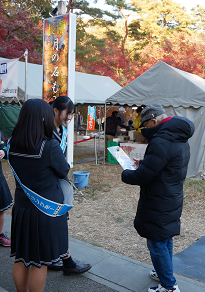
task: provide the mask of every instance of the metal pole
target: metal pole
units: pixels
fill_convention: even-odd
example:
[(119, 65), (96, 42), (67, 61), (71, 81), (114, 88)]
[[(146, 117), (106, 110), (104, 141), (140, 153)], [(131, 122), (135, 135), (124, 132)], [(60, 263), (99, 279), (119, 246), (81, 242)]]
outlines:
[(27, 70), (28, 56), (28, 49), (26, 49), (24, 53), (25, 61), (25, 102), (27, 99)]
[[(76, 142), (77, 142), (77, 124), (78, 122), (79, 121), (75, 120), (76, 128), (76, 130), (74, 125), (74, 134)], [(78, 110), (76, 105), (75, 110), (75, 118), (78, 119), (77, 112), (78, 114)], [(77, 143), (76, 146), (78, 145)]]
[(106, 131), (106, 102), (105, 105), (105, 113), (104, 128), (104, 151), (103, 164), (105, 164), (105, 147), (107, 147), (106, 142), (106, 133), (105, 135)]
[(101, 106), (99, 106), (99, 117), (98, 121), (99, 129), (98, 130), (100, 135), (101, 128), (100, 126), (101, 124)]
[(66, 13), (66, 1), (58, 1), (58, 15), (65, 15)]
[[(68, 80), (67, 78), (68, 85), (67, 92), (69, 97), (73, 102), (74, 104), (75, 94), (75, 60), (76, 40), (76, 15), (71, 13), (69, 15), (69, 43), (68, 64)], [(70, 165), (71, 168), (73, 168), (73, 153), (74, 145), (73, 147), (74, 141), (74, 119), (72, 119), (68, 125), (67, 128), (68, 132), (67, 141), (67, 146), (69, 150), (68, 152), (67, 150), (67, 161)]]
[[(98, 163), (100, 160), (100, 132), (101, 118), (101, 105), (99, 108), (99, 146), (98, 155), (99, 153), (98, 158)], [(99, 162), (98, 164), (100, 164)]]
[(88, 123), (88, 106), (87, 108), (87, 118), (86, 131), (86, 135), (87, 137), (87, 133)]
[(98, 163), (97, 152), (97, 148), (96, 143), (97, 145), (96, 141), (96, 137), (95, 135), (94, 142), (95, 156), (96, 166)]

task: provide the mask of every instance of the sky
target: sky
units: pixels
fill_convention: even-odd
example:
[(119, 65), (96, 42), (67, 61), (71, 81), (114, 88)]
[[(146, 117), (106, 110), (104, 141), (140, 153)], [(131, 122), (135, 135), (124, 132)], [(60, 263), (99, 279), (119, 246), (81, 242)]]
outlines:
[(203, 0), (175, 0), (175, 2), (176, 2), (183, 5), (184, 6), (188, 9), (190, 9), (194, 7), (199, 4), (200, 5), (203, 7), (205, 7), (205, 1)]
[[(187, 8), (187, 10), (189, 10), (199, 4), (200, 5), (204, 7), (205, 7), (205, 0), (173, 0), (176, 2), (180, 4), (181, 4)], [(104, 0), (98, 0), (98, 3), (94, 6), (102, 9), (110, 10), (108, 9), (111, 7), (104, 5)]]

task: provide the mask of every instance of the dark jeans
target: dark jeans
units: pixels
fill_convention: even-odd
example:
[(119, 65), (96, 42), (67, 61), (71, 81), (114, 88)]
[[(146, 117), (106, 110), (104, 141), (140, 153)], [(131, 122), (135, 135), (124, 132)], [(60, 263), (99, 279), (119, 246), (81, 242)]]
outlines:
[(76, 127), (76, 131), (79, 132), (81, 129), (81, 125), (78, 123)]
[(154, 268), (157, 273), (160, 280), (162, 286), (167, 289), (171, 289), (176, 283), (176, 280), (173, 274), (173, 266), (172, 262), (173, 248), (173, 240), (174, 239), (170, 238), (163, 241), (158, 242), (147, 239), (147, 245), (150, 252), (151, 257)]

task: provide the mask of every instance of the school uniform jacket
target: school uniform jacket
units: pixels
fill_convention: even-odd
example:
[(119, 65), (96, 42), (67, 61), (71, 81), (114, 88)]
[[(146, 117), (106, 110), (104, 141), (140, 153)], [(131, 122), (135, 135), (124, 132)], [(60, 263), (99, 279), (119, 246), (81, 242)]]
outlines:
[[(58, 141), (59, 144), (61, 144), (63, 132), (63, 126), (60, 126), (60, 131), (59, 133), (54, 125), (53, 136), (53, 138), (57, 141)], [(64, 152), (64, 156), (66, 157), (67, 151), (67, 145)], [(67, 142), (67, 139), (66, 140)]]
[[(11, 164), (18, 176), (22, 183), (27, 187), (41, 196), (52, 201), (59, 203), (63, 203), (64, 197), (60, 186), (59, 179), (66, 177), (70, 168), (57, 141), (53, 139), (49, 140), (44, 139), (40, 142), (34, 154), (29, 153), (25, 153), (17, 151), (12, 146), (10, 147), (9, 158)], [(15, 204), (24, 204), (30, 207), (36, 208), (25, 194), (23, 190), (16, 181)]]

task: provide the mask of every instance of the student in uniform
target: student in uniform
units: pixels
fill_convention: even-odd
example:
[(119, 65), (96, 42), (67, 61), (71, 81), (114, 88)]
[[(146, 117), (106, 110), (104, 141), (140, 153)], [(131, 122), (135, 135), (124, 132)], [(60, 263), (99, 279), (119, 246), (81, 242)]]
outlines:
[[(66, 96), (58, 96), (54, 101), (50, 102), (50, 105), (53, 107), (55, 115), (54, 118), (54, 123), (53, 138), (55, 138), (61, 145), (62, 139), (65, 139), (65, 135), (67, 136), (66, 130), (67, 124), (67, 122), (71, 120), (73, 118), (74, 110), (74, 105), (71, 99)], [(64, 151), (65, 156), (66, 155), (66, 151)]]
[[(66, 145), (67, 132), (66, 130), (67, 122), (71, 120), (73, 118), (74, 110), (74, 105), (72, 101), (69, 97), (65, 96), (58, 96), (54, 101), (50, 102), (50, 103), (53, 108), (55, 113), (54, 122), (54, 127), (53, 136), (59, 143), (60, 144), (65, 156), (66, 156), (66, 150), (67, 152)], [(57, 270), (61, 270), (63, 267), (64, 274), (79, 274), (83, 273), (87, 271), (91, 268), (91, 264), (76, 263), (72, 258), (69, 251), (69, 258), (67, 261), (67, 265), (65, 268), (65, 263), (63, 260), (63, 265), (61, 262), (48, 267), (50, 268), (49, 269)]]
[(6, 210), (12, 206), (13, 202), (13, 200), (7, 183), (5, 178), (3, 174), (1, 162), (2, 159), (7, 157), (7, 153), (5, 149), (4, 148), (4, 136), (2, 132), (0, 130), (0, 245), (7, 246), (8, 248), (11, 244), (10, 240), (4, 232), (3, 234), (3, 230), (5, 219), (5, 210)]
[[(15, 201), (12, 213), (11, 240), (11, 256), (15, 256), (15, 261), (13, 267), (13, 277), (17, 290), (23, 292), (43, 292), (45, 285), (47, 274), (47, 266), (62, 259), (66, 262), (69, 257), (68, 244), (68, 236), (67, 213), (57, 216), (59, 210), (55, 213), (57, 209), (49, 208), (51, 203), (56, 205), (63, 204), (64, 196), (60, 184), (59, 179), (66, 177), (70, 168), (64, 157), (58, 142), (52, 138), (54, 125), (53, 123), (54, 115), (52, 107), (44, 101), (39, 99), (29, 99), (23, 106), (20, 112), (18, 121), (13, 131), (10, 143), (9, 155), (9, 159), (11, 166), (15, 172), (16, 184), (15, 197)], [(52, 216), (47, 212), (51, 209)]]

